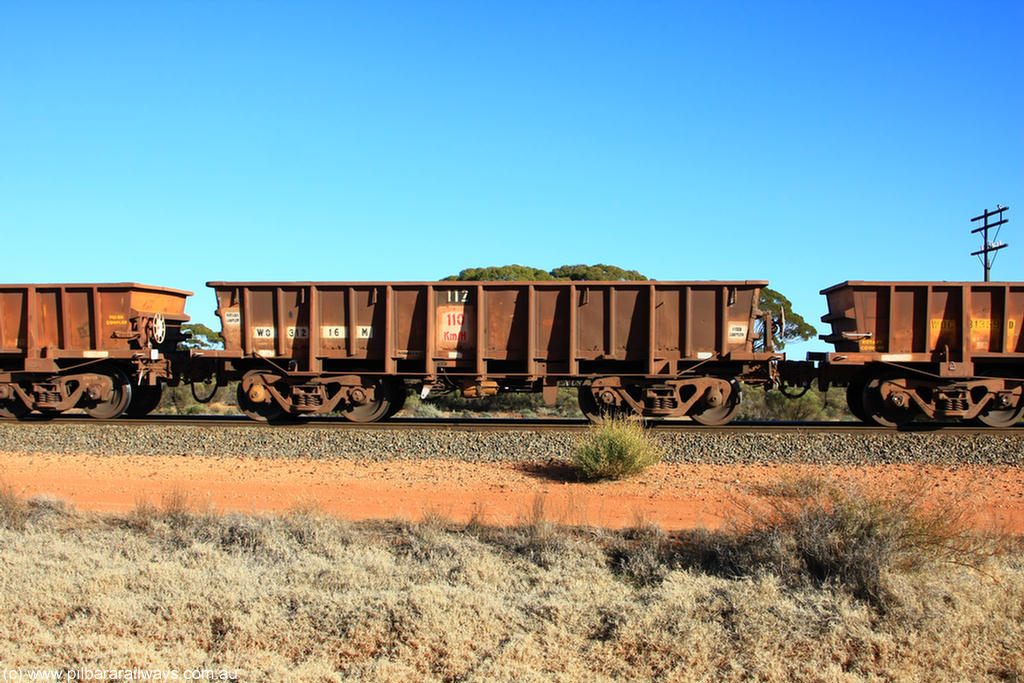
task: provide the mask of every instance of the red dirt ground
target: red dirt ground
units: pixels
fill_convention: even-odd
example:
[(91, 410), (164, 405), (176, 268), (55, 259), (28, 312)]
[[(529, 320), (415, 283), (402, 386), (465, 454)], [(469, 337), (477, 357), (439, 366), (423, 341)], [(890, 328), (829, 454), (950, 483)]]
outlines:
[(616, 528), (650, 522), (669, 530), (698, 527), (716, 528), (748, 507), (757, 487), (789, 477), (820, 475), (837, 481), (906, 488), (938, 504), (953, 500), (966, 503), (976, 525), (1024, 535), (1024, 468), (968, 466), (953, 469), (935, 466), (880, 466), (836, 467), (777, 465), (704, 465), (662, 464), (628, 481), (587, 484), (570, 481), (564, 466), (514, 463), (470, 463), (438, 460), (374, 462), (239, 458), (200, 458), (180, 456), (116, 456), (0, 452), (0, 481), (22, 496), (51, 495), (85, 510), (126, 512), (143, 500), (159, 505), (167, 495), (184, 493), (196, 507), (213, 506), (217, 511), (268, 512), (313, 505), (328, 513), (353, 520), (403, 518), (416, 521), (427, 515), (441, 515), (462, 523), (474, 517), (485, 523), (514, 524), (531, 519), (542, 506), (544, 518), (556, 522)]

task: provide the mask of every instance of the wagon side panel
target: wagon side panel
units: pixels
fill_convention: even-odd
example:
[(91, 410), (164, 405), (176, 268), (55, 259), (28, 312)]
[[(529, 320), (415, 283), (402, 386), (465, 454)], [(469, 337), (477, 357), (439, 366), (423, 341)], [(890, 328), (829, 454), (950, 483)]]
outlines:
[(686, 360), (704, 360), (714, 356), (719, 347), (719, 335), (720, 327), (718, 323), (719, 295), (717, 288), (710, 286), (691, 286), (689, 290), (689, 297), (684, 312), (688, 322), (687, 328), (689, 332)]
[(1024, 284), (1007, 286), (1006, 307), (1005, 348), (1007, 353), (1018, 354), (1024, 354), (1024, 313)]
[(69, 288), (64, 292), (68, 303), (66, 310), (68, 336), (66, 340), (68, 349), (87, 350), (96, 348), (98, 343), (96, 336), (95, 322), (98, 318), (95, 308), (95, 301), (90, 290), (86, 288)]
[(686, 327), (684, 315), (685, 296), (684, 288), (671, 286), (661, 286), (655, 289), (654, 325), (655, 337), (654, 351), (656, 360), (656, 370), (661, 371), (665, 369), (661, 365), (667, 363), (670, 367), (682, 357), (686, 335)]
[(27, 288), (19, 288), (5, 287), (0, 289), (0, 354), (7, 355), (20, 355), (25, 353), (28, 346), (28, 325)]
[(835, 345), (837, 353), (853, 352), (858, 361), (957, 363), (968, 363), (976, 358), (1000, 358), (1024, 353), (1021, 331), (1024, 320), (1024, 285), (1016, 283), (916, 282), (848, 282), (825, 290), (830, 312), (821, 319), (832, 324), (832, 333), (822, 337)]
[(533, 356), (531, 360), (536, 373), (541, 376), (575, 374), (577, 366), (578, 329), (575, 323), (578, 315), (580, 294), (575, 285), (535, 285), (535, 307)]
[(392, 311), (389, 323), (392, 332), (393, 356), (396, 363), (396, 371), (403, 372), (425, 372), (426, 347), (427, 293), (425, 286), (411, 285), (413, 286), (394, 286), (392, 294)]

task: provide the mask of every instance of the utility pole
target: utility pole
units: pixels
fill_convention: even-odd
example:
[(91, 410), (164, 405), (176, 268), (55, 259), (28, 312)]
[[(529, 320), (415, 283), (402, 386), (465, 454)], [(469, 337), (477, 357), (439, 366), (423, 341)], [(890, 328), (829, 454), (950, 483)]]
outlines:
[[(997, 209), (993, 211), (985, 210), (983, 214), (971, 219), (972, 223), (983, 220), (984, 224), (973, 230), (971, 234), (983, 232), (983, 248), (970, 254), (974, 256), (980, 256), (984, 269), (984, 281), (989, 283), (991, 266), (994, 260), (994, 256), (990, 258), (989, 254), (1009, 246), (1008, 244), (997, 241), (1000, 226), (1005, 224), (1009, 221), (1003, 217), (1003, 212), (1010, 208), (997, 205)], [(991, 241), (989, 237), (989, 229), (995, 229), (995, 234)], [(994, 222), (990, 222), (990, 218), (994, 218)]]

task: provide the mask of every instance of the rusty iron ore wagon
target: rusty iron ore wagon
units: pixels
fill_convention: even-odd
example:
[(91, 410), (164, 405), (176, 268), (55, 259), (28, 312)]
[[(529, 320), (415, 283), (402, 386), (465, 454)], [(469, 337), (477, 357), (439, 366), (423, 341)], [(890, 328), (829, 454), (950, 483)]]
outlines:
[(655, 418), (689, 417), (704, 424), (723, 424), (734, 417), (740, 402), (740, 383), (773, 383), (776, 355), (771, 342), (772, 318), (757, 308), (763, 281), (686, 282), (499, 282), (213, 282), (226, 347), (193, 357), (188, 374), (195, 377), (216, 375), (219, 384), (239, 379), (238, 406), (254, 420), (274, 420), (284, 416), (339, 411), (353, 422), (384, 420), (399, 410), (411, 385), (425, 397), (430, 391), (460, 388), (469, 397), (489, 396), (502, 391), (538, 391), (553, 404), (559, 383), (578, 386), (580, 407), (590, 417), (613, 412)]
[(835, 346), (835, 352), (808, 354), (808, 362), (782, 362), (780, 371), (785, 382), (806, 385), (816, 380), (823, 391), (831, 384), (847, 387), (847, 399), (851, 412), (863, 420), (891, 427), (902, 425), (922, 414), (933, 420), (976, 420), (988, 426), (1001, 427), (1018, 423), (1024, 415), (1024, 282), (875, 282), (847, 281), (820, 291), (827, 299), (829, 313), (821, 318), (832, 327), (830, 333), (820, 337)]
[(189, 319), (184, 313), (185, 302), (191, 292), (131, 283), (112, 284), (64, 284), (0, 285), (0, 417), (21, 417), (33, 410), (54, 414), (77, 406), (96, 418), (113, 418), (125, 413), (141, 415), (149, 412), (159, 403), (162, 383), (173, 379), (172, 358), (178, 355), (177, 346), (184, 339), (179, 327)]

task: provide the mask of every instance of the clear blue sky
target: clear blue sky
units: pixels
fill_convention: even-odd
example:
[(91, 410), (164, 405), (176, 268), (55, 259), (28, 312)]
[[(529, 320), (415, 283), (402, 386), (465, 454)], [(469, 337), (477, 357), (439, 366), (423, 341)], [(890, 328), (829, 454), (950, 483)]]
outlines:
[(0, 2), (0, 230), (3, 236), (2, 282), (137, 281), (195, 290), (192, 318), (213, 325), (214, 299), (204, 291), (206, 280), (411, 280), (440, 278), (466, 267), (518, 263), (547, 269), (569, 263), (612, 263), (660, 279), (769, 279), (812, 322), (825, 311), (819, 289), (846, 279), (981, 279), (968, 219), (997, 203), (1012, 206), (993, 278), (1024, 281), (1024, 2), (682, 2), (19, 2)]

